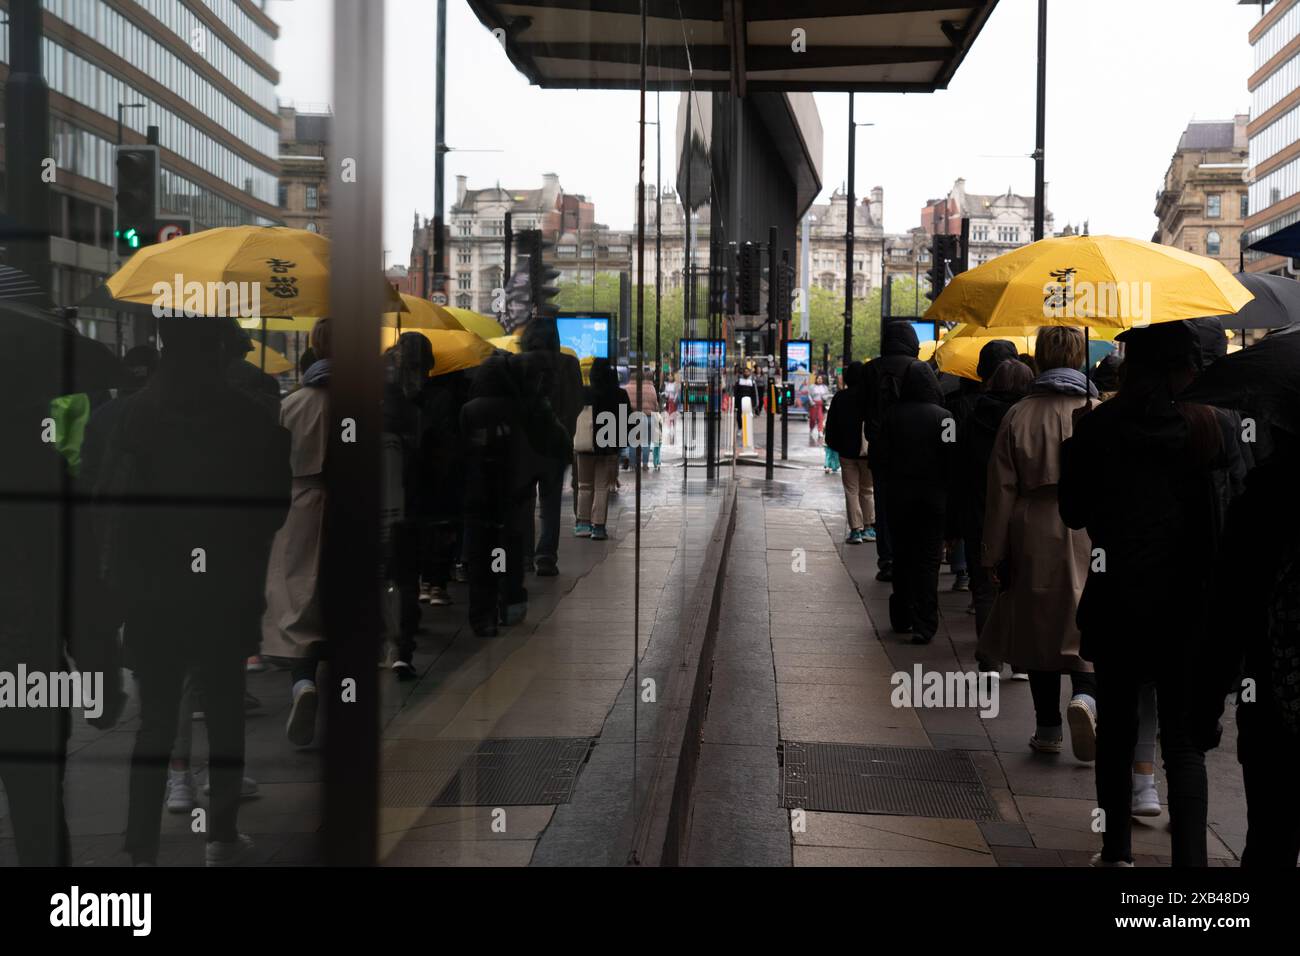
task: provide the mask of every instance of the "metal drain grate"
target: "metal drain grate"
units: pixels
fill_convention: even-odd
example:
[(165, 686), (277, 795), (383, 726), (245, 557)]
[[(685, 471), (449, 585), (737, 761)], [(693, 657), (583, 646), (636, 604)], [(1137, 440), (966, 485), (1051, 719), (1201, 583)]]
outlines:
[(577, 776), (593, 745), (592, 738), (501, 738), (480, 740), (393, 740), (384, 748), (381, 807), (460, 806), (510, 806), (560, 804), (570, 801)]
[(1001, 818), (968, 754), (962, 751), (820, 743), (783, 742), (781, 807), (811, 810), (949, 818), (991, 822)]

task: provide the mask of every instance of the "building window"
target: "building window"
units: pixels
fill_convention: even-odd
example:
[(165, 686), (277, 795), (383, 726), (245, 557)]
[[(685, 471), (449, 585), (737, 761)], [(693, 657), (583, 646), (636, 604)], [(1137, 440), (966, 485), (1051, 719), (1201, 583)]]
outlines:
[(1206, 198), (1206, 214), (1207, 218), (1221, 218), (1221, 194), (1209, 194)]
[(459, 223), (459, 231), (461, 236), (470, 236), (472, 233), (472, 225), (470, 221), (463, 221)]
[(1247, 218), (1249, 214), (1249, 192), (1242, 192), (1240, 195), (1240, 215), (1243, 220)]
[(467, 265), (471, 264), (471, 253), (467, 250), (463, 249), (458, 252), (458, 263), (462, 265)]
[(278, 204), (280, 208), (287, 208), (288, 202), (288, 186), (284, 183), (280, 183), (278, 189)]
[(306, 209), (310, 210), (314, 210), (318, 209), (318, 187), (313, 185), (306, 186)]
[(1207, 236), (1206, 243), (1207, 255), (1212, 256), (1216, 256), (1220, 255), (1221, 249), (1221, 239), (1220, 234), (1216, 231), (1210, 231)]
[(973, 227), (971, 237), (973, 241), (982, 242), (987, 241), (989, 237), (989, 227), (986, 225), (978, 225)]
[(472, 289), (472, 274), (468, 272), (462, 272), (458, 274), (458, 289), (463, 290), (468, 290)]
[(462, 294), (457, 296), (457, 303), (458, 307), (468, 309), (472, 307), (472, 297), (469, 295)]
[(318, 233), (318, 227), (316, 221), (309, 221), (306, 227), (307, 231), (313, 233)]

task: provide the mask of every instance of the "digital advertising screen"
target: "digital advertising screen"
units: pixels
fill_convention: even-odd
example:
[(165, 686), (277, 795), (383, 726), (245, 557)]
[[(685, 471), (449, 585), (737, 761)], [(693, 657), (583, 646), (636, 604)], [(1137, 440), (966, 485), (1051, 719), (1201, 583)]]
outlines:
[(811, 365), (811, 342), (806, 340), (791, 340), (786, 343), (787, 355), (787, 375), (792, 375), (796, 373), (810, 371)]
[(573, 349), (579, 358), (610, 358), (610, 340), (611, 318), (608, 314), (593, 313), (584, 315), (559, 315), (556, 320), (561, 346)]
[(704, 369), (708, 367), (721, 368), (726, 365), (726, 341), (720, 340), (685, 338), (680, 340), (680, 365), (682, 369)]

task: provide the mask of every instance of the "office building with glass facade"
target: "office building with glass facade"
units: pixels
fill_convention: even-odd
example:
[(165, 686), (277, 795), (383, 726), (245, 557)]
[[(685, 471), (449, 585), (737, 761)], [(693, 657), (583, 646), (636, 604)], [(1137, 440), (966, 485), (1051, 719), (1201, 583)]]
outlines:
[[(1255, 71), (1248, 80), (1251, 101), (1248, 131), (1248, 212), (1242, 241), (1243, 247), (1300, 220), (1300, 0), (1281, 0), (1261, 6), (1262, 15), (1249, 32)], [(1280, 257), (1246, 252), (1247, 271), (1278, 271), (1283, 267)]]
[[(193, 217), (195, 230), (229, 225), (278, 222), (279, 122), (275, 89), (279, 78), (270, 60), (278, 27), (253, 0), (43, 0), (42, 70), (49, 88), (51, 153), (57, 170), (51, 214), (52, 291), (59, 305), (74, 305), (115, 268), (113, 229), (115, 181), (114, 146), (120, 134), (123, 144), (143, 144), (150, 126), (157, 126), (161, 151), (160, 212)], [(8, 24), (0, 24), (0, 81), (8, 76), (9, 48)]]

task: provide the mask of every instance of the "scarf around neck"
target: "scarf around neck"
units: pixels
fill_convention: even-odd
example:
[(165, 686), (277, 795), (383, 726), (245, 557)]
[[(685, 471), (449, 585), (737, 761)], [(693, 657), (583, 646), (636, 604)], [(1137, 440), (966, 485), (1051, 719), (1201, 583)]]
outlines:
[(1054, 368), (1041, 373), (1031, 386), (1034, 393), (1055, 393), (1085, 397), (1098, 397), (1098, 391), (1083, 373), (1076, 369), (1062, 368)]

